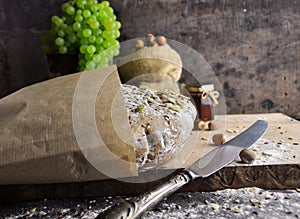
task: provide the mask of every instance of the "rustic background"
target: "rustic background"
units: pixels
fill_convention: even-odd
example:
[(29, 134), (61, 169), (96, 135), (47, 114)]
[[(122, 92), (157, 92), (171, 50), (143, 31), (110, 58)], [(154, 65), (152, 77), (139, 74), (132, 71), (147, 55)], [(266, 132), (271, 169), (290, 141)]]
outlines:
[[(222, 0), (209, 1), (205, 0), (122, 0), (110, 1), (123, 25), (121, 41), (144, 36), (148, 33), (159, 34), (186, 44), (200, 52), (211, 65), (215, 71), (223, 87), (226, 98), (228, 113), (247, 113), (280, 112), (287, 114), (296, 118), (300, 118), (300, 75), (298, 71), (300, 64), (300, 1), (289, 0), (285, 1), (277, 0), (248, 0), (244, 1)], [(50, 16), (60, 13), (60, 5), (64, 0), (37, 1), (33, 0), (20, 1), (16, 0), (0, 0), (0, 98), (24, 86), (47, 79), (49, 70), (45, 54), (43, 54), (40, 36), (50, 28)]]

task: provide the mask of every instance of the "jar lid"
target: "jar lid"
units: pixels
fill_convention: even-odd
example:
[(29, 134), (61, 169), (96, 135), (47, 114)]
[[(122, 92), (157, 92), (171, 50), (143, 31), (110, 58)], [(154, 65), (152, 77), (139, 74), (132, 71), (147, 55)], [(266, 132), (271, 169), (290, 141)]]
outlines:
[(212, 84), (203, 85), (198, 87), (193, 86), (189, 86), (184, 84), (184, 87), (190, 92), (200, 93), (198, 92), (202, 93), (203, 91), (210, 92), (208, 91), (213, 91), (214, 89), (214, 85)]

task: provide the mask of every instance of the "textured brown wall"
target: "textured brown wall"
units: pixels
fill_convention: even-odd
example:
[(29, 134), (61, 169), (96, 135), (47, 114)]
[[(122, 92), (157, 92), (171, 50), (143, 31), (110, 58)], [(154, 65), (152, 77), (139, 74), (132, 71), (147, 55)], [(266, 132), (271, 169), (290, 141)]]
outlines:
[[(280, 112), (300, 118), (300, 75), (299, 71), (300, 61), (300, 1), (262, 0), (248, 0), (244, 1), (222, 0), (216, 1), (202, 0), (113, 0), (110, 1), (123, 25), (122, 30), (122, 40), (145, 36), (147, 33), (160, 34), (186, 44), (200, 52), (211, 65), (223, 86), (229, 113), (247, 113)], [(62, 0), (42, 1), (29, 0), (25, 1), (12, 0), (10, 1), (0, 0), (0, 97), (24, 86), (46, 79), (48, 69), (45, 57), (41, 51), (40, 35), (50, 28), (50, 16), (59, 12)]]
[(155, 0), (151, 1), (141, 0), (132, 0), (124, 1), (112, 0), (112, 4), (119, 14), (120, 19), (123, 24), (123, 39), (131, 39), (137, 37), (141, 37), (150, 32), (154, 34), (162, 34), (170, 38), (186, 44), (200, 52), (211, 65), (215, 71), (223, 87), (226, 98), (228, 113), (246, 113), (281, 112), (295, 116), (300, 117), (300, 75), (299, 71), (300, 63), (300, 1), (257, 1), (217, 1), (195, 0), (189, 1), (185, 0)]

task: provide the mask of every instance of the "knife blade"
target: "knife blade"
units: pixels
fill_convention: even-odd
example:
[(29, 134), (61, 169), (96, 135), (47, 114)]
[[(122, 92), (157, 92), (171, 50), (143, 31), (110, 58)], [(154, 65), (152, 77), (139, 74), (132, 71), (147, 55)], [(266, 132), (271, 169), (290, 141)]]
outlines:
[(100, 213), (96, 218), (97, 219), (134, 219), (138, 218), (149, 209), (156, 205), (164, 198), (175, 192), (180, 188), (196, 178), (209, 176), (222, 168), (235, 159), (239, 154), (242, 149), (250, 147), (254, 143), (262, 136), (268, 127), (268, 123), (263, 120), (258, 120), (253, 125), (243, 132), (229, 141), (220, 146), (219, 146), (198, 160), (188, 168), (180, 171), (166, 183), (158, 187), (152, 191), (146, 193), (138, 197), (133, 198), (132, 200), (120, 203)]

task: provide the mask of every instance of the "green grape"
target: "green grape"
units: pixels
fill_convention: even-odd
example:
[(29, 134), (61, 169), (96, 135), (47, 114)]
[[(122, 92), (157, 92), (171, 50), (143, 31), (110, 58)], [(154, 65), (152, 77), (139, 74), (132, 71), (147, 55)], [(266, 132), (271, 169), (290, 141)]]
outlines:
[(69, 25), (72, 24), (73, 20), (74, 19), (70, 16), (66, 14), (67, 15), (63, 15), (62, 18), (63, 18), (65, 23)]
[(114, 12), (113, 8), (109, 7), (105, 7), (104, 9), (107, 14), (109, 15), (113, 15), (114, 13)]
[(93, 21), (90, 23), (89, 24), (92, 29), (96, 29), (99, 28), (99, 24), (100, 25), (98, 21), (96, 20), (94, 21)]
[(96, 42), (98, 44), (102, 44), (104, 41), (104, 39), (100, 36), (96, 37), (95, 43)]
[(86, 64), (86, 69), (91, 70), (91, 69), (95, 69), (96, 65), (93, 61), (88, 61)]
[(65, 32), (68, 34), (72, 34), (73, 33), (73, 29), (69, 26), (68, 25), (65, 29)]
[(105, 23), (104, 26), (107, 30), (112, 30), (116, 29), (116, 25), (115, 22), (107, 22), (109, 23)]
[(117, 18), (116, 15), (112, 14), (114, 15), (111, 15), (111, 17), (112, 21), (116, 21)]
[(58, 16), (52, 16), (51, 19), (52, 22), (55, 23), (56, 23), (57, 20), (60, 19)]
[(57, 16), (53, 16), (51, 19), (54, 24), (58, 26), (60, 26), (64, 23), (62, 19), (61, 19)]
[(119, 41), (115, 40), (118, 42), (114, 45), (111, 46), (115, 49), (120, 49), (120, 45)]
[(81, 38), (80, 40), (80, 44), (83, 45), (88, 45), (89, 44), (89, 40), (86, 38)]
[(68, 25), (64, 23), (61, 25), (61, 28), (65, 33), (68, 28)]
[(69, 6), (68, 8), (67, 6), (66, 13), (70, 15), (74, 15), (75, 13), (75, 8), (73, 6)]
[(82, 32), (80, 29), (79, 31), (77, 31), (76, 35), (78, 38), (82, 38), (83, 37)]
[(63, 12), (66, 12), (67, 8), (71, 5), (68, 3), (64, 3), (61, 8)]
[(96, 51), (98, 52), (102, 52), (105, 48), (100, 44), (96, 44)]
[(105, 39), (113, 39), (112, 34), (113, 36), (112, 31), (104, 30), (102, 34)]
[(67, 47), (65, 46), (60, 46), (59, 48), (59, 52), (62, 54), (66, 54), (68, 51)]
[(91, 4), (91, 11), (96, 12), (98, 11), (98, 5), (97, 4), (93, 4), (92, 6)]
[[(92, 14), (89, 18), (88, 21), (89, 22), (96, 21), (97, 21), (97, 17), (96, 16)], [(90, 23), (88, 23), (88, 24), (89, 24)]]
[(109, 60), (107, 57), (105, 57), (101, 56), (103, 57), (101, 61), (100, 62), (101, 65), (104, 66), (108, 64)]
[(121, 23), (117, 19), (114, 10), (108, 1), (103, 1), (99, 4), (97, 0), (69, 0), (61, 6), (64, 13), (61, 17), (57, 16), (51, 17), (54, 42), (59, 53), (64, 54), (69, 52), (74, 53), (78, 52), (78, 68), (82, 70), (91, 69), (108, 65), (109, 61), (113, 56), (118, 56), (120, 45), (118, 40), (116, 40), (120, 35)]
[(89, 45), (87, 48), (87, 52), (90, 54), (94, 54), (96, 51), (96, 47), (93, 45)]
[(88, 10), (84, 10), (83, 12), (83, 16), (86, 18), (89, 18), (87, 17), (91, 16), (91, 12)]
[(100, 4), (98, 4), (97, 7), (98, 7), (98, 11), (100, 11), (104, 9), (104, 5)]
[(87, 38), (88, 37), (92, 35), (92, 33), (91, 29), (84, 29), (83, 32), (83, 36)]
[(103, 60), (106, 56), (107, 58), (108, 53), (107, 55), (107, 49), (103, 48), (103, 49), (100, 54), (102, 57)]
[(96, 36), (96, 37), (101, 35), (102, 34), (102, 30), (98, 28), (99, 29), (93, 29), (92, 31), (94, 36)]
[(108, 17), (107, 13), (103, 10), (101, 10), (100, 12), (99, 10), (98, 16), (101, 18), (107, 18)]
[(96, 41), (96, 37), (92, 35), (92, 36), (89, 37), (88, 40), (90, 43), (94, 43)]
[(121, 28), (121, 23), (119, 21), (115, 21), (115, 26), (116, 28), (114, 29), (118, 29), (117, 30)]
[(93, 54), (86, 53), (85, 56), (85, 60), (87, 61), (92, 60), (93, 56)]
[(81, 29), (81, 24), (79, 22), (75, 22), (73, 25), (73, 30), (78, 31)]
[(113, 30), (112, 33), (114, 39), (116, 39), (120, 37), (120, 31), (118, 30)]
[(86, 23), (89, 25), (93, 22), (98, 20), (97, 19), (94, 15), (92, 15), (87, 19)]
[(77, 0), (77, 5), (79, 8), (83, 8), (86, 3), (86, 0)]
[(119, 46), (119, 44), (118, 40), (111, 40), (110, 42), (112, 47), (113, 46), (116, 47), (114, 46)]
[(110, 48), (109, 48), (105, 51), (107, 51), (107, 56), (109, 57), (113, 57), (113, 50), (111, 46)]
[(63, 46), (65, 42), (65, 40), (63, 38), (59, 37), (57, 37), (55, 41), (55, 44), (58, 46)]
[(92, 62), (99, 63), (100, 62), (102, 58), (100, 54), (96, 54), (94, 55), (92, 60), (94, 61)]
[(83, 16), (79, 14), (80, 15), (76, 15), (75, 20), (76, 22), (81, 23), (83, 22), (84, 18)]
[(103, 46), (106, 48), (112, 47), (111, 46), (111, 45), (110, 41), (106, 40), (103, 42)]
[(99, 4), (102, 5), (104, 6), (102, 7), (109, 7), (109, 2), (107, 1), (103, 1)]
[(87, 2), (90, 6), (95, 5), (99, 4), (98, 3), (98, 1), (96, 0), (86, 0), (89, 2)]
[(77, 34), (73, 33), (69, 35), (68, 38), (69, 42), (71, 43), (75, 43), (77, 39), (76, 35)]
[(85, 54), (87, 51), (87, 45), (83, 45), (81, 46), (80, 47), (80, 52), (81, 54)]
[(119, 49), (114, 47), (113, 50), (113, 56), (118, 56), (120, 52), (120, 50)]
[(103, 24), (109, 23), (114, 21), (112, 17), (108, 16), (109, 17), (105, 17), (101, 20), (103, 20)]
[(65, 32), (63, 30), (59, 30), (58, 32), (57, 30), (57, 35), (60, 37), (64, 37), (65, 36)]

